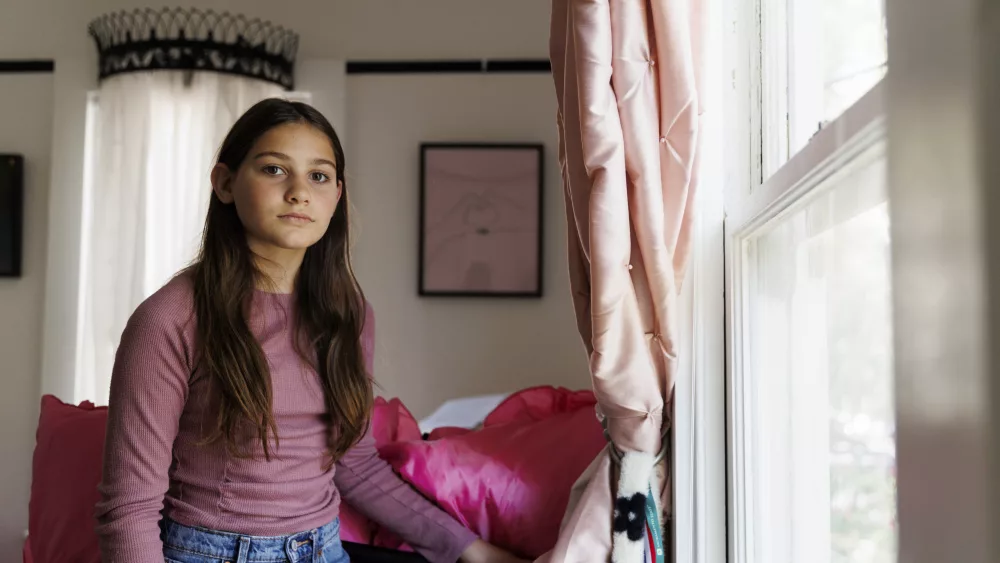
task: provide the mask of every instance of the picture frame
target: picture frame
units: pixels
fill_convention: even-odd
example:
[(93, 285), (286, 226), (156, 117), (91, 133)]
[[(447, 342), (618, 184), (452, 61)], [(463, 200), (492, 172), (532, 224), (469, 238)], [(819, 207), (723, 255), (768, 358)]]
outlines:
[(498, 297), (539, 298), (543, 295), (544, 185), (544, 146), (540, 143), (427, 143), (420, 144), (420, 185), (418, 294), (422, 297)]

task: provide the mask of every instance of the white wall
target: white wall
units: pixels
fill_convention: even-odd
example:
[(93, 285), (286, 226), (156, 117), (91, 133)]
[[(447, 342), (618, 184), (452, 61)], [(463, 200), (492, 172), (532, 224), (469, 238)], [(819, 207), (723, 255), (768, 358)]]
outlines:
[(22, 534), (26, 527), (32, 455), (39, 400), (39, 385), (40, 342), (45, 274), (45, 248), (47, 231), (50, 145), (52, 133), (53, 77), (49, 74), (15, 75), (0, 74), (0, 153), (20, 153), (25, 157), (25, 203), (22, 278), (0, 278), (0, 380), (3, 384), (0, 400), (0, 495), (3, 500), (0, 516), (0, 561), (18, 561)]
[[(349, 76), (347, 168), (350, 196), (357, 211), (359, 236), (355, 254), (357, 274), (376, 311), (377, 342), (376, 375), (386, 395), (401, 397), (418, 417), (429, 413), (442, 399), (473, 394), (511, 391), (527, 386), (548, 383), (578, 388), (590, 386), (585, 352), (578, 335), (569, 292), (566, 252), (566, 225), (557, 155), (556, 108), (551, 76), (541, 75), (473, 75)], [(419, 202), (419, 143), (426, 141), (542, 142), (545, 146), (544, 298), (523, 300), (493, 299), (420, 298), (417, 294), (417, 246)]]

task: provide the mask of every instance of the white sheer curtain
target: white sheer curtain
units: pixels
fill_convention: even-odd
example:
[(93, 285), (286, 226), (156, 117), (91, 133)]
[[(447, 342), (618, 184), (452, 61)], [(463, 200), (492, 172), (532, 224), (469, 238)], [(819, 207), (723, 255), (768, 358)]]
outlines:
[(209, 174), (219, 146), (228, 129), (245, 110), (263, 98), (281, 96), (281, 87), (256, 79), (205, 72), (159, 71), (118, 75), (104, 81), (91, 109), (86, 160), (81, 284), (75, 399), (105, 404), (116, 347), (125, 324), (135, 307), (195, 257), (210, 194)]

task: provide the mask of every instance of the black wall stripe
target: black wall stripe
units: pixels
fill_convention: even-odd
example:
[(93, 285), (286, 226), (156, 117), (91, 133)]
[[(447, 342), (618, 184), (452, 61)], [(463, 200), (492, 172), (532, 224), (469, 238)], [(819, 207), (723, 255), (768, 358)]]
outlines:
[[(415, 74), (440, 73), (551, 73), (551, 65), (547, 59), (527, 59), (525, 60), (449, 60), (427, 61), (349, 61), (346, 65), (346, 74)], [(54, 60), (0, 60), (0, 73), (49, 73), (54, 71)]]
[(0, 73), (50, 73), (54, 71), (54, 61), (50, 60), (0, 60)]
[(355, 62), (349, 61), (346, 65), (346, 74), (392, 74), (415, 73), (457, 73), (480, 72), (482, 68), (482, 63), (478, 61), (359, 61)]
[(549, 60), (541, 59), (543, 60), (495, 60), (487, 61), (486, 72), (498, 72), (551, 73), (551, 65)]
[(348, 61), (346, 65), (346, 74), (411, 74), (444, 73), (546, 73), (551, 72), (551, 66), (548, 60), (450, 60), (428, 61)]

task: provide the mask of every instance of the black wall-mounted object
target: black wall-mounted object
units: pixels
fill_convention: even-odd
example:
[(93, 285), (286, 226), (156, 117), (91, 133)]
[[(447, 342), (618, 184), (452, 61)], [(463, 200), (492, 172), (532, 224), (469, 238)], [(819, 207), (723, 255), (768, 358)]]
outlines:
[(22, 260), (22, 245), (24, 200), (23, 161), (22, 155), (6, 154), (0, 154), (0, 277), (17, 277), (21, 276)]
[(87, 29), (97, 45), (99, 57), (99, 75), (101, 80), (120, 73), (160, 70), (206, 71), (245, 76), (269, 81), (290, 90), (294, 87), (294, 64), (300, 36), (290, 30), (263, 20), (209, 10), (172, 8), (157, 9), (142, 9), (109, 13), (92, 21)]
[(0, 60), (0, 74), (40, 74), (52, 73), (54, 70), (54, 61), (45, 59), (35, 59), (31, 60)]

